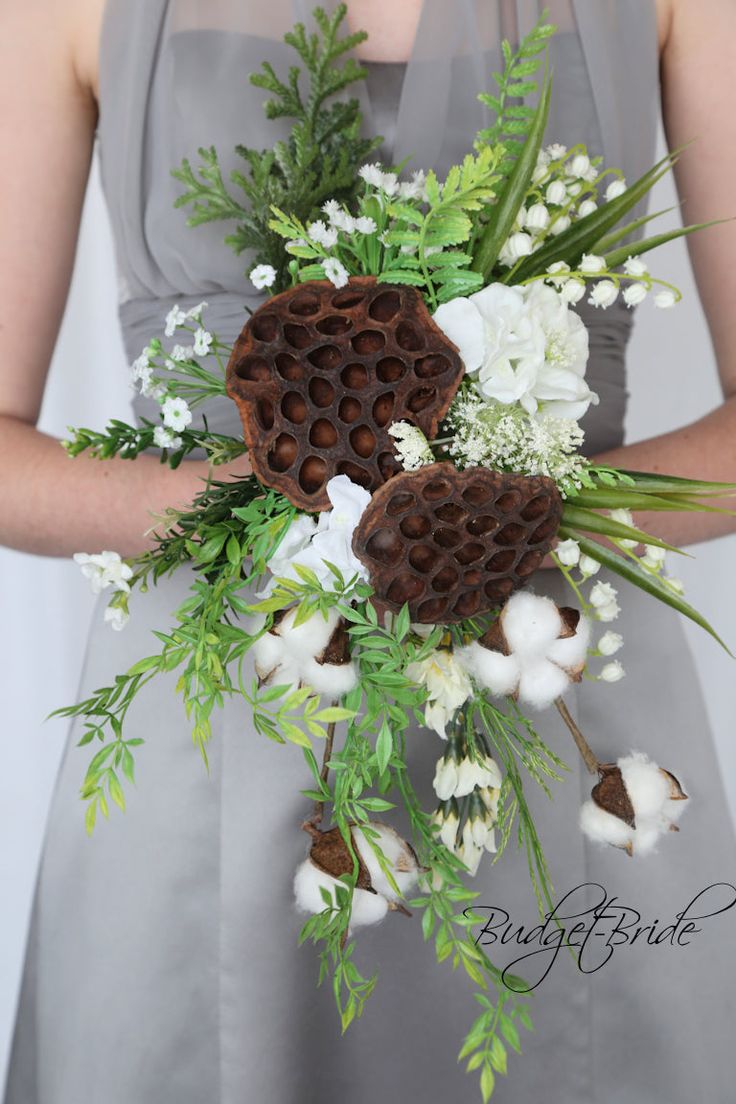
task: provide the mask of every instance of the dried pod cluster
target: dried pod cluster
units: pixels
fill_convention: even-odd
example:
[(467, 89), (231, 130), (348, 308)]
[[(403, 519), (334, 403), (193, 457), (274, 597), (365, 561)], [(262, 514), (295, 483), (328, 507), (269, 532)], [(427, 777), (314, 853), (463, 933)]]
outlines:
[(280, 490), (298, 507), (312, 512), (329, 508), (326, 483), (340, 473), (372, 492), (401, 470), (387, 429), (394, 421), (409, 420), (431, 438), (448, 409), (462, 378), (464, 368), (456, 348), (435, 324), (416, 288), (378, 284), (373, 277), (358, 277), (339, 290), (328, 281), (310, 281), (271, 298), (251, 316), (236, 342), (227, 369), (227, 392), (239, 408), (253, 470), (263, 484)]
[(352, 545), (356, 555), (368, 568), (379, 605), (396, 610), (407, 601), (412, 619), (420, 623), (453, 623), (499, 606), (529, 579), (550, 549), (561, 520), (562, 500), (554, 482), (545, 476), (528, 477), (473, 467), (460, 472), (449, 462), (441, 462), (398, 475), (375, 493), (356, 528)]

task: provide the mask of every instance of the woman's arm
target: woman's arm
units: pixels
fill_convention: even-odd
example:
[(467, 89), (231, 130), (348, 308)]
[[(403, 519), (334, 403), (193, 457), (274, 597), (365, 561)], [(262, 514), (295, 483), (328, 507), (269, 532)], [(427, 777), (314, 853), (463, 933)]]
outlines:
[[(0, 177), (1, 236), (0, 241), (0, 463), (1, 479), (0, 544), (48, 556), (112, 548), (127, 556), (142, 551), (152, 543), (143, 534), (151, 525), (150, 512), (189, 502), (202, 487), (208, 464), (190, 460), (173, 472), (149, 454), (130, 460), (99, 461), (83, 455), (70, 460), (56, 439), (36, 430), (46, 377), (68, 292), (96, 124), (96, 62), (103, 3), (98, 0), (0, 0), (2, 31), (0, 38), (0, 147), (5, 153), (5, 168)], [(246, 466), (242, 460), (233, 465), (240, 472)]]
[[(671, 149), (695, 138), (674, 169), (685, 223), (736, 216), (736, 121), (732, 101), (736, 8), (732, 0), (667, 0), (660, 4), (662, 102), (666, 139)], [(706, 416), (671, 433), (608, 452), (601, 459), (621, 467), (736, 483), (736, 235), (736, 221), (693, 234), (687, 240), (695, 278), (710, 330), (725, 402)], [(703, 540), (736, 530), (736, 520), (715, 515), (639, 514), (636, 521), (644, 528), (678, 544)], [(736, 499), (722, 505), (736, 506)], [(703, 370), (695, 363), (692, 372)]]

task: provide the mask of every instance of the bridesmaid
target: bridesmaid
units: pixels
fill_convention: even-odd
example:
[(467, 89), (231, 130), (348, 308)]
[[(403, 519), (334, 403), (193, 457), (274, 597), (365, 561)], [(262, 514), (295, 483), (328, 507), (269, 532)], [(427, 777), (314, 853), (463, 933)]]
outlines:
[[(360, 940), (361, 968), (380, 977), (362, 1020), (340, 1039), (328, 984), (317, 990), (313, 949), (297, 946), (290, 877), (306, 846), (297, 831), (309, 776), (297, 757), (249, 732), (244, 710), (232, 701), (216, 720), (210, 779), (192, 751), (171, 678), (130, 712), (130, 726), (149, 737), (128, 814), (85, 840), (77, 797), (80, 772), (74, 726), (54, 799), (37, 893), (5, 1104), (74, 1104), (103, 1098), (113, 1104), (339, 1101), (477, 1099), (477, 1085), (454, 1060), (474, 1007), (461, 978), (436, 964), (413, 923), (394, 916)], [(0, 250), (0, 323), (4, 335), (0, 380), (0, 460), (6, 473), (0, 540), (8, 546), (50, 556), (109, 547), (131, 556), (148, 548), (149, 513), (191, 501), (207, 468), (194, 459), (172, 472), (148, 454), (131, 461), (66, 460), (57, 442), (34, 428), (71, 273), (80, 212), (96, 131), (122, 280), (121, 318), (128, 351), (134, 356), (175, 296), (213, 297), (213, 327), (234, 338), (249, 290), (238, 262), (220, 245), (221, 227), (197, 238), (172, 209), (168, 167), (199, 144), (253, 139), (261, 122), (248, 118), (222, 72), (247, 73), (273, 47), (266, 29), (292, 13), (291, 3), (232, 0), (3, 0), (4, 33), (0, 42), (0, 135), (11, 154), (0, 187), (6, 218)], [(658, 960), (650, 954), (623, 958), (590, 979), (558, 965), (539, 989), (533, 1009), (538, 1027), (497, 1092), (501, 1104), (542, 1094), (554, 1104), (685, 1103), (698, 1094), (716, 1103), (731, 1098), (730, 1043), (736, 964), (719, 956), (724, 924), (706, 941)], [(649, 160), (658, 49), (666, 132), (671, 148), (699, 136), (676, 170), (687, 222), (731, 211), (736, 145), (727, 84), (736, 13), (729, 0), (627, 0), (553, 0), (550, 15), (561, 28), (554, 140), (580, 135), (631, 176)], [(595, 880), (644, 913), (666, 917), (709, 881), (734, 879), (734, 846), (710, 734), (701, 730), (699, 693), (680, 629), (667, 612), (626, 591), (622, 630), (638, 657), (657, 647), (672, 687), (662, 701), (652, 692), (653, 667), (635, 665), (625, 690), (583, 689), (571, 705), (602, 746), (632, 737), (673, 767), (699, 741), (689, 778), (702, 799), (681, 839), (651, 866), (627, 865), (620, 854), (589, 849), (575, 829), (575, 809), (587, 779), (576, 763), (554, 805), (532, 796), (560, 891)], [(375, 125), (400, 154), (438, 149), (438, 168), (449, 150), (468, 148), (474, 100), (448, 97), (478, 83), (475, 68), (453, 65), (452, 83), (413, 84), (424, 45), (439, 42), (455, 59), (474, 19), (485, 33), (491, 24), (512, 39), (541, 6), (521, 0), (351, 0), (350, 23), (370, 31), (368, 97)], [(585, 314), (591, 329), (591, 377), (611, 388), (587, 434), (594, 451), (620, 466), (736, 482), (735, 225), (687, 239), (721, 371), (725, 399), (718, 411), (673, 433), (622, 448), (624, 349), (631, 317), (624, 310)], [(149, 594), (126, 631), (113, 641), (93, 624), (81, 687), (98, 686), (143, 654), (151, 635), (186, 594), (192, 576), (184, 570)], [(482, 868), (472, 887), (523, 923), (534, 921), (522, 858), (509, 852), (499, 866)], [(718, 536), (734, 527), (728, 518), (666, 515), (640, 519), (667, 540), (684, 543)], [(411, 742), (411, 769), (428, 806), (435, 752), (424, 733)], [(561, 733), (549, 722), (552, 746), (570, 758)], [(243, 458), (226, 469), (234, 477), (249, 470)], [(237, 429), (234, 408), (216, 411)], [(633, 714), (630, 737), (617, 710)], [(556, 577), (544, 586), (561, 598)], [(270, 804), (277, 784), (284, 802)]]

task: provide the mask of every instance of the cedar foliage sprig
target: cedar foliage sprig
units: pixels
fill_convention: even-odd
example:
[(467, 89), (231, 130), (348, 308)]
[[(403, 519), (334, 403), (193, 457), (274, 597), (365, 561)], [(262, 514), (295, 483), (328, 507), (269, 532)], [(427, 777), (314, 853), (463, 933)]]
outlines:
[(339, 36), (348, 6), (340, 3), (330, 17), (319, 6), (313, 13), (319, 33), (308, 34), (300, 22), (283, 40), (297, 52), (307, 76), (306, 88), (302, 88), (302, 68), (293, 65), (283, 81), (268, 62), (249, 80), (272, 95), (263, 106), (268, 119), (288, 118), (294, 120), (289, 137), (262, 152), (239, 144), (235, 151), (246, 164), (245, 171), (232, 170), (229, 181), (244, 193), (244, 202), (234, 198), (223, 178), (216, 148), (200, 148), (201, 165), (195, 170), (187, 158), (173, 174), (185, 188), (175, 206), (191, 205), (190, 227), (218, 220), (236, 220), (236, 229), (224, 239), (238, 255), (247, 250), (254, 251), (253, 264), (271, 264), (277, 271), (274, 293), (288, 286), (287, 258), (281, 239), (269, 226), (273, 205), (289, 211), (302, 221), (310, 218), (327, 198), (349, 199), (355, 192), (358, 167), (382, 140), (360, 138), (361, 115), (357, 98), (326, 102), (366, 76), (366, 70), (350, 57), (340, 64), (340, 59), (368, 36), (363, 32)]

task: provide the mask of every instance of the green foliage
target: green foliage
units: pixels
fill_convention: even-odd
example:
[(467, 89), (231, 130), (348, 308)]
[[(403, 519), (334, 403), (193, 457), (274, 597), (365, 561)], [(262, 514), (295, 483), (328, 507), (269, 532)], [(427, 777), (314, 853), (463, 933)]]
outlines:
[(288, 283), (287, 259), (280, 238), (269, 226), (273, 205), (289, 211), (302, 220), (310, 218), (327, 198), (347, 199), (355, 192), (357, 168), (380, 143), (381, 138), (360, 138), (361, 117), (357, 100), (327, 102), (364, 77), (366, 71), (351, 58), (340, 63), (345, 54), (367, 38), (364, 32), (339, 36), (347, 5), (339, 4), (330, 18), (320, 7), (313, 12), (319, 33), (308, 35), (301, 23), (285, 35), (285, 42), (296, 51), (306, 74), (306, 88), (299, 66), (291, 67), (286, 78), (281, 79), (267, 62), (250, 82), (272, 94), (264, 106), (268, 119), (293, 119), (290, 137), (261, 152), (240, 144), (235, 150), (245, 164), (243, 171), (233, 170), (228, 181), (243, 193), (242, 201), (234, 198), (223, 177), (216, 149), (200, 148), (201, 165), (195, 170), (186, 158), (173, 174), (185, 188), (175, 205), (193, 207), (188, 223), (191, 227), (216, 220), (236, 221), (236, 229), (225, 239), (238, 255), (246, 250), (254, 251), (253, 262), (273, 265), (279, 275), (272, 291), (282, 290)]
[[(134, 459), (145, 451), (155, 447), (154, 436), (155, 423), (143, 417), (136, 427), (114, 418), (102, 432), (82, 427), (68, 427), (69, 437), (61, 443), (70, 457), (75, 457), (85, 452), (98, 459), (106, 460), (118, 455), (121, 459)], [(205, 417), (205, 429), (184, 429), (178, 435), (183, 443), (177, 449), (161, 449), (161, 463), (167, 463), (174, 470), (182, 461), (196, 449), (204, 449), (213, 464), (223, 464), (247, 452), (244, 442), (227, 435), (214, 433), (206, 428)]]
[(539, 67), (542, 53), (546, 50), (550, 37), (556, 32), (556, 26), (546, 22), (548, 14), (546, 8), (538, 22), (529, 34), (522, 39), (515, 53), (506, 39), (502, 43), (504, 72), (491, 75), (497, 86), (496, 94), (480, 92), (477, 98), (495, 113), (495, 120), (491, 126), (478, 132), (476, 139), (476, 148), (484, 144), (495, 146), (500, 143), (504, 144), (506, 154), (499, 167), (501, 173), (506, 177), (512, 168), (521, 142), (525, 140), (533, 123), (535, 110), (523, 102), (524, 98), (537, 92), (538, 85), (535, 76)]

